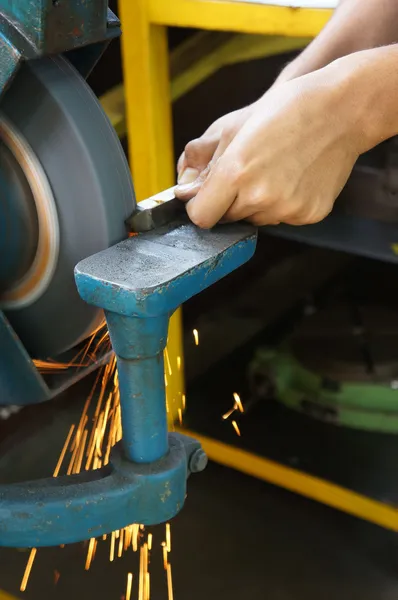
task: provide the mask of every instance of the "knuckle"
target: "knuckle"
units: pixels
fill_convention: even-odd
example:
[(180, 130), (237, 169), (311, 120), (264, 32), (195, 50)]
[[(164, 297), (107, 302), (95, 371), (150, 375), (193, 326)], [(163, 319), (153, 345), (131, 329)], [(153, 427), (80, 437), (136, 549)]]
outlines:
[(273, 213), (279, 212), (278, 208), (280, 205), (280, 201), (279, 196), (272, 192), (267, 186), (262, 186), (252, 189), (248, 196), (247, 201), (248, 206), (254, 210), (258, 210), (265, 211)]
[(201, 157), (204, 147), (204, 141), (200, 138), (192, 140), (186, 145), (184, 150), (185, 156), (188, 161), (194, 161)]

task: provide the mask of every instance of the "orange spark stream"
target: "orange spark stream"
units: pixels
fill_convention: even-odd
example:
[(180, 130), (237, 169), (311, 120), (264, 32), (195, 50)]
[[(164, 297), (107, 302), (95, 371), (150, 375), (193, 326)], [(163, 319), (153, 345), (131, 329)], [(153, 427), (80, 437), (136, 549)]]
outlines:
[[(116, 365), (116, 358), (114, 354), (109, 362), (98, 370), (95, 382), (86, 401), (78, 424), (71, 426), (53, 473), (54, 478), (62, 472), (69, 474), (80, 473), (82, 469), (91, 470), (108, 463), (112, 447), (122, 438), (122, 430), (119, 386)], [(109, 540), (109, 558), (111, 562), (121, 557), (125, 551), (140, 552), (139, 600), (150, 600), (150, 583), (149, 558), (153, 543), (153, 533), (148, 533), (146, 542), (144, 542), (145, 529), (143, 525), (133, 524), (123, 529), (112, 532), (110, 536), (103, 535), (98, 539)], [(95, 346), (94, 352), (89, 352), (97, 335), (92, 335), (84, 349), (68, 364), (36, 361), (38, 368), (55, 373), (57, 369), (61, 371), (72, 366), (84, 366), (103, 345), (109, 342), (109, 334), (105, 332)], [(173, 592), (171, 587), (171, 567), (168, 560), (168, 553), (171, 549), (171, 533), (170, 524), (166, 525), (166, 541), (163, 548), (164, 554), (164, 567), (167, 572), (167, 576), (169, 600), (173, 600)], [(85, 565), (85, 570), (89, 570), (95, 558), (98, 540), (92, 537), (88, 543)], [(21, 591), (25, 591), (36, 554), (36, 550), (32, 548), (21, 585)], [(130, 600), (132, 592), (133, 573), (127, 574), (126, 600)], [(165, 351), (165, 365), (169, 374), (173, 374), (167, 350)], [(96, 394), (97, 404), (91, 409), (92, 400)], [(181, 357), (176, 364), (181, 368)], [(83, 352), (79, 363), (75, 362)], [(182, 402), (185, 409), (185, 395)], [(182, 413), (180, 408), (180, 419), (182, 419)], [(100, 328), (94, 333), (99, 334)]]

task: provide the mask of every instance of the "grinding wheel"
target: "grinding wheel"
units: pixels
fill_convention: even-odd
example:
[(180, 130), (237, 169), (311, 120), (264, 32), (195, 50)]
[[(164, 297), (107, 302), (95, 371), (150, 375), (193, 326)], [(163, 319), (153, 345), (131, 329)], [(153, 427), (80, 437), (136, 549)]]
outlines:
[(121, 145), (98, 101), (84, 80), (66, 59), (58, 57), (29, 62), (23, 66), (1, 102), (0, 135), (0, 184), (2, 188), (0, 199), (0, 305), (31, 356), (43, 358), (57, 355), (85, 338), (96, 326), (102, 317), (101, 312), (85, 304), (78, 295), (74, 281), (74, 267), (82, 259), (104, 249), (126, 237), (124, 221), (135, 207), (134, 193), (129, 168)]

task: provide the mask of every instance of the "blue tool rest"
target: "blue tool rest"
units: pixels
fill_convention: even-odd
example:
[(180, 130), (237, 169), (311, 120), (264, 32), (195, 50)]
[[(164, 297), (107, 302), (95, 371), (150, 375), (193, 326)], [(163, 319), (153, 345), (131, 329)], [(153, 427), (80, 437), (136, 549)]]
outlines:
[(224, 225), (209, 231), (202, 231), (187, 222), (179, 222), (150, 233), (133, 237), (83, 261), (76, 267), (75, 276), (79, 293), (86, 302), (104, 309), (112, 343), (117, 359), (122, 414), (123, 440), (114, 448), (109, 466), (98, 470), (70, 476), (0, 486), (0, 546), (37, 547), (70, 543), (101, 535), (134, 523), (151, 525), (163, 522), (175, 516), (183, 506), (186, 494), (186, 480), (190, 473), (202, 470), (206, 465), (206, 457), (198, 442), (188, 437), (167, 431), (163, 353), (167, 340), (169, 318), (182, 303), (219, 280), (249, 260), (255, 251), (257, 231), (247, 224)]

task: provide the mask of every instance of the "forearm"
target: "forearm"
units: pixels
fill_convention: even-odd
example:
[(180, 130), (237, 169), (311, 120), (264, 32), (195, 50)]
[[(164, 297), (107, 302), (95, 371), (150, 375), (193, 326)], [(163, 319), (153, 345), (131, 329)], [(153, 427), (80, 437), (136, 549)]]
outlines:
[(398, 42), (398, 0), (342, 0), (328, 24), (306, 49), (292, 62), (286, 67), (278, 78), (277, 84), (314, 71), (325, 66), (339, 58), (358, 51), (374, 48)]
[[(348, 134), (353, 140), (359, 153), (366, 152), (380, 143), (398, 134), (398, 43), (390, 46), (358, 52), (335, 61), (323, 69), (307, 77), (315, 77), (314, 86), (329, 88), (332, 100), (326, 109), (345, 121)], [(301, 78), (305, 81), (306, 77)]]

